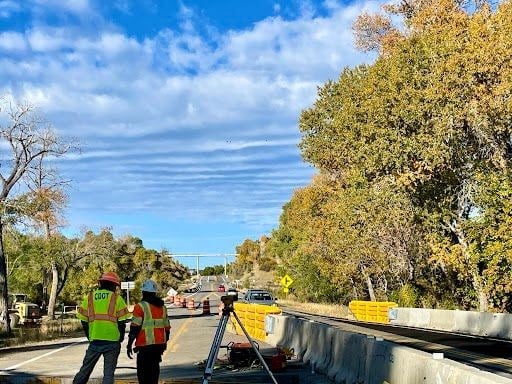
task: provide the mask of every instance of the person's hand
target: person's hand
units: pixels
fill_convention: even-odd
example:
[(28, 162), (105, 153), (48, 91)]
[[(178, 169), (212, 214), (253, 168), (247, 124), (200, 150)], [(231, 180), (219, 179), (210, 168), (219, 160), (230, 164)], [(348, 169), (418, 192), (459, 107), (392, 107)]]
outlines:
[(127, 345), (127, 355), (129, 359), (133, 359), (133, 351), (131, 345)]

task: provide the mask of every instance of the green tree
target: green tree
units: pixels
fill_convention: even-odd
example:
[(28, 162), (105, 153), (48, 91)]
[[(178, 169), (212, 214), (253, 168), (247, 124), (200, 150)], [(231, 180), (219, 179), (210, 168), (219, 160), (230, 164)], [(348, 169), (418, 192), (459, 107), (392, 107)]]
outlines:
[(235, 263), (241, 271), (247, 271), (252, 270), (259, 260), (260, 256), (260, 246), (259, 242), (250, 239), (246, 239), (242, 244), (236, 247), (236, 251), (237, 255)]
[[(379, 214), (378, 205), (359, 211), (358, 218), (363, 221), (365, 229), (358, 233), (343, 224), (340, 235), (353, 240), (373, 240), (386, 218), (403, 209), (412, 214), (413, 232), (420, 233), (418, 240), (409, 244), (429, 245), (411, 256), (430, 254), (430, 263), (440, 266), (440, 271), (454, 271), (462, 285), (469, 285), (473, 291), (479, 310), (486, 310), (488, 305), (487, 274), (482, 262), (479, 240), (471, 231), (476, 215), (485, 215), (476, 198), (483, 186), (478, 177), (483, 174), (507, 177), (510, 164), (510, 119), (512, 108), (510, 92), (512, 42), (508, 39), (512, 26), (511, 2), (507, 1), (500, 4), (495, 12), (485, 5), (469, 14), (459, 2), (450, 0), (426, 1), (417, 0), (386, 9), (392, 14), (403, 16), (405, 29), (401, 30), (381, 20), (372, 25), (370, 17), (361, 36), (373, 37), (373, 43), (367, 46), (379, 49), (380, 55), (373, 65), (344, 70), (338, 81), (328, 82), (319, 91), (318, 99), (313, 106), (302, 113), (299, 126), (303, 136), (300, 146), (305, 159), (313, 164), (328, 180), (335, 180), (342, 189), (339, 198), (350, 197), (338, 205), (339, 209), (349, 208), (356, 197), (350, 191), (366, 195), (370, 207), (377, 191), (384, 185), (392, 202)], [(382, 269), (391, 254), (382, 252), (379, 239), (377, 248), (370, 246), (365, 269), (372, 265)], [(326, 243), (324, 255), (337, 249)]]
[(14, 104), (4, 103), (0, 111), (2, 115), (2, 123), (0, 127), (0, 137), (4, 144), (0, 159), (2, 166), (0, 170), (0, 293), (0, 323), (6, 332), (10, 333), (9, 317), (7, 311), (7, 305), (8, 289), (6, 263), (3, 240), (4, 227), (8, 222), (9, 217), (21, 216), (15, 212), (22, 212), (24, 207), (17, 204), (16, 193), (24, 194), (33, 179), (29, 176), (43, 172), (47, 175), (57, 176), (56, 171), (47, 165), (49, 157), (59, 157), (70, 151), (74, 147), (58, 136), (49, 124), (36, 115), (34, 108), (28, 104)]

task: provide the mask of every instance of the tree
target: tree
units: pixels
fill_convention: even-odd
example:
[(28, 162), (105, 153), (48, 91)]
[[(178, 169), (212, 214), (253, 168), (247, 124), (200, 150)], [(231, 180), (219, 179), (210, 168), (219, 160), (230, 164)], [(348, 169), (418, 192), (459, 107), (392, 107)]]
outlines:
[(251, 268), (258, 263), (260, 256), (260, 252), (261, 250), (259, 241), (255, 241), (250, 239), (245, 239), (243, 243), (236, 247), (236, 251), (237, 255), (235, 263), (241, 271), (246, 271)]
[(7, 223), (7, 219), (10, 215), (23, 212), (24, 207), (17, 204), (16, 197), (27, 192), (31, 180), (29, 176), (39, 172), (55, 172), (50, 168), (42, 168), (46, 163), (67, 153), (74, 148), (72, 144), (59, 137), (51, 126), (37, 115), (33, 106), (29, 104), (18, 104), (4, 103), (0, 110), (2, 117), (0, 128), (0, 138), (4, 143), (0, 155), (0, 282), (0, 322), (6, 332), (10, 334), (10, 328), (7, 304), (8, 291), (6, 263), (3, 240), (4, 227)]
[[(411, 206), (415, 224), (422, 232), (424, 252), (431, 255), (430, 260), (448, 274), (455, 270), (460, 282), (471, 287), (478, 308), (486, 311), (489, 297), (485, 287), (489, 276), (481, 249), (480, 240), (471, 229), (479, 216), (485, 217), (485, 206), (477, 198), (486, 185), (479, 175), (494, 175), (499, 178), (508, 177), (512, 157), (511, 128), (512, 100), (510, 92), (512, 42), (508, 37), (512, 30), (512, 6), (510, 0), (500, 4), (495, 13), (485, 4), (470, 13), (461, 6), (462, 2), (453, 0), (413, 0), (401, 2), (398, 7), (387, 8), (390, 12), (403, 17), (404, 31), (380, 19), (372, 26), (367, 22), (360, 36), (371, 36), (366, 46), (380, 49), (380, 55), (374, 64), (344, 70), (338, 81), (327, 82), (319, 91), (318, 99), (313, 106), (301, 114), (300, 127), (303, 137), (300, 145), (303, 157), (345, 190), (341, 196), (358, 189), (372, 199), (372, 191), (386, 184)], [(361, 216), (367, 226), (378, 229), (382, 215)], [(399, 199), (389, 206), (390, 218)], [(343, 236), (353, 232), (347, 226)]]

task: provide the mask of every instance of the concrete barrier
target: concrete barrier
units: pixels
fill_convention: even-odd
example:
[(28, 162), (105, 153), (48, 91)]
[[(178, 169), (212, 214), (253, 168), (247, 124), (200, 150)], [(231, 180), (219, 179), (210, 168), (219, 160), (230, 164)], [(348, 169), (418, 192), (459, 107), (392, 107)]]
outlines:
[(512, 314), (449, 310), (442, 310), (415, 308), (399, 308), (392, 308), (391, 324), (430, 329), (454, 332), (479, 336), (500, 338), (505, 339), (512, 340)]
[[(0, 377), (0, 384), (26, 384), (28, 383), (33, 384), (35, 383), (40, 384), (72, 384), (72, 378), (64, 378), (44, 376), (40, 376), (36, 377), (32, 376), (20, 376), (16, 377)], [(198, 379), (166, 379), (164, 380), (159, 380), (159, 384), (198, 384)], [(138, 384), (138, 379), (129, 380), (131, 379), (119, 379), (115, 378), (115, 384)], [(87, 384), (102, 384), (102, 379), (90, 378)], [(210, 380), (208, 384), (226, 384), (226, 381)]]
[[(272, 345), (280, 345), (287, 348), (293, 348), (297, 356), (310, 365), (312, 369), (327, 376), (336, 383), (343, 384), (349, 383), (374, 384), (390, 383), (455, 384), (512, 384), (512, 379), (492, 374), (439, 356), (398, 345), (380, 338), (344, 331), (340, 329), (292, 317), (272, 315), (272, 327), (265, 341)], [(442, 325), (449, 316), (435, 324)]]

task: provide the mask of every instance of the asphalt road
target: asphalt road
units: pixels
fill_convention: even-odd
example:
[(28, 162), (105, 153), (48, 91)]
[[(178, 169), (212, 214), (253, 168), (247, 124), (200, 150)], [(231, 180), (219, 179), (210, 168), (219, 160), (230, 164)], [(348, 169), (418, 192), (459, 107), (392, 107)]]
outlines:
[[(216, 292), (219, 281), (202, 281), (202, 292), (185, 295), (195, 300), (195, 309), (183, 308), (174, 305), (167, 308), (172, 328), (171, 337), (161, 363), (161, 380), (172, 379), (195, 379), (200, 383), (204, 368), (204, 364), (210, 351), (215, 333), (219, 325), (218, 306), (222, 292)], [(0, 382), (3, 378), (26, 378), (42, 376), (62, 377), (71, 378), (79, 370), (87, 345), (87, 339), (83, 338), (65, 339), (25, 346), (18, 348), (0, 350)], [(212, 380), (222, 378), (226, 380), (232, 379), (236, 382), (246, 382), (273, 383), (264, 369), (245, 369), (234, 371), (218, 364), (220, 368), (214, 371)], [(318, 384), (329, 383), (327, 379), (320, 375), (309, 372), (307, 367), (296, 365), (274, 375), (283, 379), (278, 382)], [(136, 380), (136, 366), (135, 359), (129, 359), (126, 354), (126, 337), (116, 370), (116, 380), (123, 379)], [(225, 332), (221, 345), (226, 345), (230, 342), (246, 342), (246, 337)], [(103, 363), (100, 359), (91, 378), (102, 378)], [(212, 309), (210, 315), (203, 314), (202, 301), (208, 297)], [(272, 354), (276, 351), (270, 346), (259, 342), (261, 354)], [(221, 347), (218, 354), (219, 361), (227, 361), (227, 349)]]

